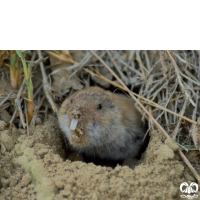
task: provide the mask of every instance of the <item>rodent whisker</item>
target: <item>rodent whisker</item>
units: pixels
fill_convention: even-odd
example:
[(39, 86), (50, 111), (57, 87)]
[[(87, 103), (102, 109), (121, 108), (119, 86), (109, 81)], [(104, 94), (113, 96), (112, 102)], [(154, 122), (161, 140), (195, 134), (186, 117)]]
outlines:
[(109, 152), (111, 153), (111, 152), (106, 142), (106, 146)]
[(77, 155), (78, 157), (81, 152), (81, 150), (79, 150)]

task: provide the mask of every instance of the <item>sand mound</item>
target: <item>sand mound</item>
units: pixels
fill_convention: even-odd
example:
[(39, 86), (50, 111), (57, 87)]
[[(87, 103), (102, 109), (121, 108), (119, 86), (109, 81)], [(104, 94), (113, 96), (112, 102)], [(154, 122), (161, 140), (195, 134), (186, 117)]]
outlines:
[(159, 132), (155, 130), (151, 132), (151, 139), (148, 147), (135, 169), (133, 170), (126, 166), (118, 166), (115, 168), (96, 166), (92, 163), (88, 164), (79, 161), (73, 162), (65, 159), (67, 155), (67, 151), (63, 149), (63, 143), (60, 135), (60, 131), (55, 117), (51, 116), (43, 125), (37, 125), (34, 130), (32, 135), (28, 137), (23, 129), (10, 128), (2, 121), (0, 121), (0, 142), (1, 146), (0, 163), (1, 192), (0, 199), (12, 200), (19, 199), (37, 199), (41, 200), (62, 199), (152, 199), (180, 199), (180, 193), (179, 187), (182, 182), (190, 182), (195, 180), (181, 160), (176, 152), (178, 148), (175, 144), (168, 140), (165, 140)]

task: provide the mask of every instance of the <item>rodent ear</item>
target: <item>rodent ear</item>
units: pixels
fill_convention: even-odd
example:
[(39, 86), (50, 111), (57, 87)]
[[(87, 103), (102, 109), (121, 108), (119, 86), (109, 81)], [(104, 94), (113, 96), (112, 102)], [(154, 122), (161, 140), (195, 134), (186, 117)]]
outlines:
[(97, 107), (97, 109), (102, 109), (102, 105), (100, 104), (98, 104)]

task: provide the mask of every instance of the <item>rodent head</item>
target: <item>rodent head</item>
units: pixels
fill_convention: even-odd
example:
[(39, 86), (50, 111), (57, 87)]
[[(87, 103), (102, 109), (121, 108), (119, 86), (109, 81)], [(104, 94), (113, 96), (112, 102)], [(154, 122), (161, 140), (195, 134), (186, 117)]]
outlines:
[(113, 98), (113, 94), (98, 87), (89, 87), (89, 88), (79, 91), (75, 93), (65, 100), (61, 106), (59, 113), (59, 122), (62, 129), (72, 145), (77, 148), (82, 149), (96, 147), (107, 144), (111, 142), (116, 138), (119, 131), (120, 119), (120, 115)]

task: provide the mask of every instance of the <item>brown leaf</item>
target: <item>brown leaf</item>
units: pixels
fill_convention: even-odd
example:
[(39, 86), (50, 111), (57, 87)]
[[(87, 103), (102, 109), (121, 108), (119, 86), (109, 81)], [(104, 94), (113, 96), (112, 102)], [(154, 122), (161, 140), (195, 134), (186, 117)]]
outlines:
[(10, 55), (8, 50), (1, 50), (0, 53), (0, 68), (2, 64), (3, 64), (4, 60), (9, 58)]

